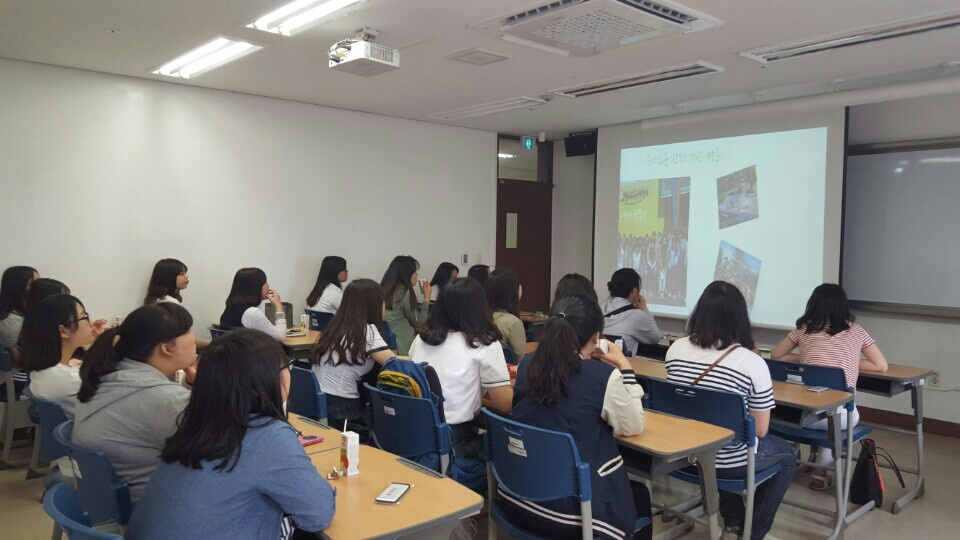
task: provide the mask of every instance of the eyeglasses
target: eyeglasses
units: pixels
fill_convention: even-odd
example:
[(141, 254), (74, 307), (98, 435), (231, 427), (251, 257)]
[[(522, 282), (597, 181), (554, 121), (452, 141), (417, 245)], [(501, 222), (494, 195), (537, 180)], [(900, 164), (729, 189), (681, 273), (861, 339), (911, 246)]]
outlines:
[(90, 322), (90, 318), (89, 314), (85, 313), (80, 317), (66, 322), (65, 324), (71, 324), (78, 323), (81, 321), (85, 321), (83, 320)]

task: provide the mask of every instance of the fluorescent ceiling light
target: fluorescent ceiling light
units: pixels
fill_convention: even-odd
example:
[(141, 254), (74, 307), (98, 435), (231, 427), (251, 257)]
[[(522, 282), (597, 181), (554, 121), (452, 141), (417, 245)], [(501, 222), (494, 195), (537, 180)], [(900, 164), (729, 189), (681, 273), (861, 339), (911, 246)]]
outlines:
[(504, 153), (498, 153), (498, 158), (503, 159), (508, 159), (515, 158), (516, 156), (512, 154)]
[(444, 112), (429, 114), (430, 118), (446, 120), (456, 120), (497, 113), (520, 109), (529, 108), (546, 104), (546, 100), (540, 98), (526, 97), (521, 97), (462, 108)]
[(153, 72), (154, 74), (187, 79), (197, 76), (261, 49), (262, 46), (243, 41), (235, 40), (223, 37), (217, 37), (211, 41), (192, 50), (168, 62)]
[(351, 7), (350, 11), (358, 9), (371, 0), (295, 0), (261, 17), (247, 27), (287, 36), (292, 36), (314, 25), (329, 19), (333, 14), (347, 14), (342, 12)]

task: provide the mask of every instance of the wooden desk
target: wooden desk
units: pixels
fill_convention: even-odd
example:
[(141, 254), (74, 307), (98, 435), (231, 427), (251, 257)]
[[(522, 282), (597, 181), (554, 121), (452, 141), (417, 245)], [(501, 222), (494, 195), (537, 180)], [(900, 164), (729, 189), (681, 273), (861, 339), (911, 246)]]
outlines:
[(716, 477), (716, 453), (725, 444), (733, 439), (733, 433), (727, 429), (697, 421), (663, 414), (647, 410), (644, 415), (645, 423), (642, 434), (626, 437), (618, 437), (618, 445), (639, 452), (650, 459), (639, 463), (632, 460), (628, 467), (629, 472), (651, 479), (688, 466), (693, 462), (700, 469), (701, 491), (711, 539), (719, 539), (721, 532), (718, 519), (719, 499)]
[(861, 371), (857, 383), (857, 391), (891, 398), (909, 390), (911, 394), (911, 402), (914, 413), (915, 425), (914, 431), (902, 430), (891, 428), (883, 428), (914, 435), (917, 447), (917, 469), (912, 469), (901, 467), (900, 471), (916, 475), (916, 481), (912, 489), (891, 505), (891, 512), (896, 515), (912, 500), (923, 496), (925, 489), (923, 446), (923, 389), (927, 377), (933, 372), (929, 369), (890, 364), (887, 371), (883, 373)]
[(539, 324), (543, 324), (550, 318), (545, 315), (541, 316), (537, 316), (532, 312), (520, 311), (520, 318), (524, 323)]
[(538, 348), (539, 342), (527, 342), (526, 345), (525, 353), (528, 354), (535, 352)]
[(317, 341), (321, 334), (321, 332), (313, 330), (308, 330), (304, 336), (286, 337), (281, 343), (286, 349), (295, 351), (298, 350), (309, 350)]
[(318, 435), (324, 438), (323, 442), (317, 443), (303, 448), (308, 455), (340, 448), (341, 444), (340, 432), (336, 429), (324, 425), (311, 419), (302, 417), (292, 413), (288, 415), (288, 421), (293, 427), (305, 435)]
[[(329, 481), (337, 491), (336, 500), (337, 511), (332, 523), (322, 534), (327, 539), (394, 538), (437, 527), (476, 513), (484, 505), (481, 496), (452, 480), (397, 456), (370, 446), (360, 445), (360, 474)], [(397, 505), (378, 504), (373, 500), (392, 482), (414, 484)], [(310, 455), (311, 461), (320, 473), (326, 476), (339, 461), (339, 451), (327, 451)]]

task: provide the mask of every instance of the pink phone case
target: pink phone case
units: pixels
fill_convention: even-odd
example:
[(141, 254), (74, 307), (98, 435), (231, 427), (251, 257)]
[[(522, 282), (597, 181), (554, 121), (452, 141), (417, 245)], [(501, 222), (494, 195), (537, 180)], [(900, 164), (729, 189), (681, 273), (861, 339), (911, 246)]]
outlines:
[(322, 436), (310, 435), (305, 436), (297, 436), (302, 446), (305, 447), (325, 441)]

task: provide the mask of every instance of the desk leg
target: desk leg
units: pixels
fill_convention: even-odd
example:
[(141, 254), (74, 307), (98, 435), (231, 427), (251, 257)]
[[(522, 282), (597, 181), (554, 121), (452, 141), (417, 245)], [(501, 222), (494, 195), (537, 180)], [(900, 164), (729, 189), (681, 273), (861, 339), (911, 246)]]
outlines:
[(721, 535), (721, 529), (719, 523), (719, 493), (717, 485), (716, 466), (716, 450), (714, 449), (706, 454), (695, 456), (700, 471), (701, 485), (701, 489), (704, 502), (704, 510), (708, 521), (710, 537), (713, 540), (719, 540)]
[(914, 488), (902, 497), (892, 505), (891, 510), (892, 514), (898, 514), (912, 499), (922, 497), (924, 493), (924, 461), (923, 438), (923, 407), (922, 394), (923, 386), (915, 381), (911, 386), (911, 396), (915, 419), (917, 447), (917, 467), (916, 482)]
[[(842, 538), (846, 515), (845, 492), (846, 481), (842, 471), (842, 466), (840, 456), (842, 455), (841, 432), (841, 424), (837, 410), (828, 412), (828, 425), (830, 433), (830, 438), (833, 449), (834, 459), (834, 486), (837, 509), (835, 519), (835, 525), (832, 533), (829, 538), (831, 540)], [(852, 430), (848, 429), (848, 433)]]

